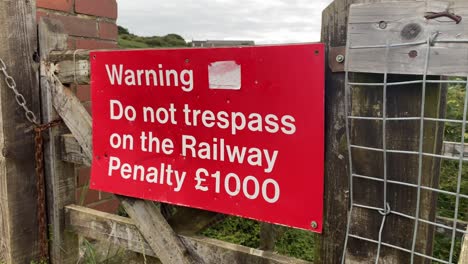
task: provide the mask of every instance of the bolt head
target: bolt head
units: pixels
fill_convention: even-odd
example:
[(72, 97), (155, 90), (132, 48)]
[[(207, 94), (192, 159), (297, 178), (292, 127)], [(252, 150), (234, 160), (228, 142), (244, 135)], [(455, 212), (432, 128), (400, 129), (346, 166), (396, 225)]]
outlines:
[(314, 229), (315, 229), (319, 226), (318, 225), (316, 221), (312, 221), (311, 223), (311, 227)]
[(388, 24), (386, 23), (388, 22), (382, 21), (380, 22), (379, 23), (379, 28), (382, 29), (386, 29)]
[(408, 53), (408, 54), (410, 58), (416, 58), (418, 56), (418, 52), (415, 50), (413, 50)]
[(336, 60), (338, 63), (343, 63), (345, 59), (345, 56), (343, 55), (337, 55)]

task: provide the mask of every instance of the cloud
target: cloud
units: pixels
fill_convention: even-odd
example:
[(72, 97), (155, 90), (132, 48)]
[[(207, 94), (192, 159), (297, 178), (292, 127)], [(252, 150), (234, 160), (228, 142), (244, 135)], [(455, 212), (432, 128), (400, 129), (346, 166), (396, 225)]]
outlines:
[(128, 28), (133, 33), (146, 36), (157, 35), (164, 35), (170, 33), (178, 33), (188, 40), (225, 39), (233, 39), (254, 40), (258, 43), (285, 43), (318, 41), (320, 33), (321, 11), (332, 1), (330, 0), (226, 0), (118, 0), (119, 8), (119, 24)]

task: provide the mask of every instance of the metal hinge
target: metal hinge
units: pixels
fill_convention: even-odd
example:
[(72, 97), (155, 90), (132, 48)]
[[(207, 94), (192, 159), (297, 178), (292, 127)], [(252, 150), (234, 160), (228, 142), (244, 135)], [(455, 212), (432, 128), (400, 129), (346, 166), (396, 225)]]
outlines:
[(346, 47), (345, 46), (341, 46), (339, 47), (329, 47), (328, 56), (328, 63), (330, 68), (332, 72), (344, 72), (345, 70), (346, 51)]

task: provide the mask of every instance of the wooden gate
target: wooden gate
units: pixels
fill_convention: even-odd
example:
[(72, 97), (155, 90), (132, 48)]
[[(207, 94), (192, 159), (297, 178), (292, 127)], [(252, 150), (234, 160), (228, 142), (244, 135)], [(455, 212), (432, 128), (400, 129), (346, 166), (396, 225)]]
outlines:
[[(30, 108), (45, 123), (61, 118), (65, 124), (50, 129), (45, 133), (44, 158), (47, 194), (47, 214), (49, 229), (50, 258), (53, 263), (75, 263), (78, 256), (78, 234), (92, 239), (108, 241), (130, 250), (159, 258), (162, 263), (309, 263), (304, 261), (279, 255), (272, 252), (249, 248), (196, 235), (219, 217), (216, 213), (181, 207), (173, 217), (166, 219), (154, 202), (118, 196), (129, 218), (104, 213), (76, 205), (75, 196), (74, 164), (90, 164), (92, 149), (91, 117), (67, 85), (74, 83), (87, 84), (90, 78), (88, 51), (67, 51), (66, 36), (60, 23), (47, 18), (42, 18), (36, 35), (35, 1), (0, 1), (0, 58), (4, 61)], [(346, 134), (345, 85), (344, 63), (349, 9), (351, 4), (365, 2), (379, 3), (386, 1), (336, 0), (323, 12), (322, 41), (326, 43), (329, 59), (327, 63), (326, 110), (326, 142), (325, 205), (324, 234), (317, 238), (317, 263), (341, 263), (349, 216), (349, 164)], [(1, 123), (0, 144), (2, 148), (0, 167), (0, 259), (8, 263), (28, 263), (38, 257), (38, 232), (36, 208), (37, 194), (34, 177), (34, 143), (31, 134), (33, 127), (25, 120), (23, 112), (19, 110), (12, 93), (1, 85), (0, 95)], [(348, 243), (346, 262), (370, 262), (376, 257), (366, 242), (356, 240)], [(443, 117), (445, 104), (444, 90), (435, 90), (427, 95), (431, 100), (429, 110), (439, 117)], [(400, 104), (392, 105), (388, 111), (398, 111), (398, 107), (422, 103), (412, 93), (411, 84), (397, 91), (397, 96), (401, 98)], [(434, 126), (423, 132), (432, 139), (432, 148), (442, 152), (443, 126)], [(402, 263), (409, 259), (407, 252), (388, 250), (381, 263)], [(424, 242), (425, 253), (430, 254), (432, 250), (434, 227), (419, 233), (417, 239)], [(365, 111), (367, 98), (376, 98), (376, 92), (368, 89), (362, 89), (353, 94), (362, 101), (359, 111)], [(406, 132), (407, 137), (418, 135), (418, 123), (408, 127), (393, 127), (392, 133)], [(428, 164), (422, 168), (433, 182), (437, 182), (439, 171), (437, 164)], [(399, 222), (393, 222), (386, 232), (397, 232), (403, 240), (408, 238), (409, 229), (398, 227)], [(436, 219), (431, 207), (435, 200), (431, 195), (422, 209), (424, 215)], [(361, 82), (370, 82), (380, 79), (381, 75), (361, 73), (358, 77)], [(361, 226), (356, 229), (363, 235), (378, 236), (378, 229)], [(363, 197), (370, 196), (375, 189), (372, 183), (362, 182)], [(375, 217), (362, 211), (357, 217), (361, 221), (371, 221)], [(359, 167), (368, 168), (368, 157), (357, 161)], [(414, 79), (417, 77), (399, 76), (393, 81)], [(397, 161), (411, 169), (417, 164), (408, 164), (402, 159)], [(403, 209), (412, 210), (414, 205), (402, 203)], [(360, 143), (372, 143), (373, 137), (366, 137)], [(465, 251), (460, 263), (467, 260)], [(427, 261), (417, 259), (417, 264)]]

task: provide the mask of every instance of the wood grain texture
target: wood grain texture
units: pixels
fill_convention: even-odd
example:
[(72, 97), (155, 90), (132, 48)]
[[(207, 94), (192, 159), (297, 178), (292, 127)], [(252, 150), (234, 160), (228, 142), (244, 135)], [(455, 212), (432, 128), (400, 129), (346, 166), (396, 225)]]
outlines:
[[(406, 85), (387, 89), (387, 117), (408, 116), (419, 116), (421, 109), (421, 85)], [(387, 149), (417, 151), (419, 147), (419, 139), (420, 123), (416, 121), (403, 121), (387, 122), (386, 135)], [(370, 87), (354, 87), (352, 91), (352, 116), (379, 116), (382, 112), (382, 88)], [(418, 184), (418, 155), (392, 154), (387, 154), (387, 176), (389, 180), (405, 182), (414, 184)], [(413, 239), (414, 221), (395, 215), (390, 215), (386, 221), (382, 239), (388, 243), (411, 249)], [(352, 144), (370, 147), (382, 148), (383, 135), (382, 128), (382, 122), (374, 122), (354, 120), (351, 124), (351, 138)], [(416, 205), (418, 201), (416, 188), (390, 184), (387, 187), (387, 200), (393, 210), (407, 215), (414, 216), (416, 211)], [(383, 153), (353, 149), (353, 173), (382, 179), (384, 168)], [(364, 237), (378, 240), (379, 229), (382, 221), (382, 216), (376, 211), (354, 208), (351, 224), (351, 232)], [(384, 190), (383, 183), (360, 179), (354, 179), (354, 203), (383, 208), (383, 196)], [(432, 84), (427, 87), (426, 95), (425, 115), (434, 118), (444, 118), (446, 107), (446, 90)], [(423, 151), (427, 153), (440, 154), (442, 150), (444, 126), (439, 122), (425, 122), (424, 127)], [(436, 188), (439, 183), (440, 159), (423, 157), (421, 185)], [(348, 254), (358, 262), (375, 259), (376, 249), (375, 245), (352, 239), (348, 249)], [(419, 223), (415, 251), (428, 255), (432, 255), (432, 247), (434, 226)], [(437, 192), (421, 191), (419, 218), (430, 221), (435, 221)], [(385, 264), (394, 261), (401, 263), (410, 263), (410, 255), (404, 252), (383, 247), (380, 257)], [(368, 74), (356, 74), (352, 78), (357, 81), (370, 82), (381, 81), (383, 76)], [(420, 76), (390, 75), (388, 81), (416, 80)], [(415, 257), (415, 263), (427, 263), (423, 258)], [(362, 250), (363, 246), (368, 249), (367, 256)]]
[(214, 212), (201, 210), (187, 207), (176, 206), (177, 210), (175, 214), (168, 219), (168, 222), (175, 231), (179, 234), (188, 235), (192, 235), (196, 234), (217, 223), (225, 219), (226, 217), (225, 215)]
[(81, 85), (90, 83), (90, 70), (89, 51), (83, 50), (79, 50), (73, 51), (66, 50), (62, 51), (55, 51), (50, 53), (49, 60), (57, 65), (57, 76), (62, 83), (65, 84), (75, 83)]
[[(439, 224), (452, 228), (453, 224), (453, 219), (437, 216), (435, 221)], [(452, 234), (452, 230), (447, 228), (436, 227), (436, 232), (443, 235), (448, 238), (451, 238)], [(460, 220), (457, 220), (457, 229), (462, 230), (466, 230), (468, 227), (468, 223)], [(457, 232), (456, 235), (457, 238), (462, 237), (464, 234), (460, 232)]]
[[(324, 191), (324, 230), (322, 235), (316, 237), (317, 249), (316, 255), (317, 257), (316, 263), (322, 263), (333, 264), (340, 263), (343, 250), (346, 231), (346, 226), (348, 215), (349, 192), (348, 169), (348, 158), (346, 144), (344, 98), (344, 73), (341, 72), (333, 73), (327, 59), (326, 72), (325, 101), (325, 160)], [(332, 47), (346, 46), (346, 34), (348, 6), (352, 1), (336, 0), (324, 10), (322, 16), (322, 42), (326, 43), (327, 55)]]
[[(139, 231), (132, 219), (127, 218), (105, 213), (82, 207), (73, 205), (67, 207), (67, 226), (86, 237), (93, 239), (111, 242), (119, 245), (124, 248), (151, 256), (156, 256), (149, 245)], [(310, 262), (283, 256), (270, 252), (263, 251), (208, 238), (193, 235), (191, 236), (179, 236), (188, 249), (192, 250), (202, 257), (204, 262), (208, 264), (234, 263), (263, 264), (310, 264)]]
[(127, 197), (119, 196), (121, 203), (130, 217), (135, 223), (138, 229), (150, 246), (153, 251), (163, 264), (167, 264), (178, 263), (182, 264), (199, 263), (203, 263), (196, 255), (188, 251), (182, 241), (166, 221), (164, 217), (154, 203), (150, 201), (146, 201)]
[(462, 247), (460, 255), (458, 264), (468, 264), (468, 235), (465, 235), (463, 238), (462, 243)]
[[(4, 76), (0, 76), (0, 147), (2, 151), (0, 157), (0, 259), (7, 263), (29, 263), (34, 260), (38, 260), (38, 226), (36, 206), (37, 197), (34, 164), (34, 146), (32, 125), (26, 120), (25, 115), (21, 107), (17, 105), (13, 92), (9, 90), (4, 81)], [(40, 107), (38, 78), (38, 64), (32, 59), (37, 50), (37, 32), (35, 18), (35, 0), (30, 1), (0, 1), (0, 57), (6, 64), (8, 73), (15, 79), (19, 92), (23, 94), (27, 102), (27, 106), (38, 116), (40, 116)]]
[(63, 61), (57, 64), (57, 76), (63, 84), (71, 84), (73, 83), (81, 85), (90, 84), (90, 65), (89, 61), (85, 60), (80, 60), (74, 61)]
[(273, 224), (265, 223), (260, 223), (260, 244), (259, 248), (260, 250), (269, 251), (274, 251), (277, 238), (278, 234), (278, 226)]
[(468, 144), (465, 144), (465, 146), (462, 146), (459, 141), (458, 143), (455, 142), (444, 142), (443, 153), (443, 155), (450, 157), (459, 158), (461, 153), (463, 152), (464, 160), (468, 161)]
[[(68, 163), (61, 161), (61, 140), (60, 135), (68, 132), (69, 131), (64, 124), (51, 128), (43, 133), (50, 139), (44, 145), (44, 161), (46, 185), (47, 197), (48, 221), (50, 232), (50, 262), (64, 264), (75, 263), (79, 255), (79, 244), (77, 234), (65, 231), (64, 218), (64, 206), (75, 203), (76, 177), (73, 164)], [(46, 63), (48, 54), (53, 50), (62, 50), (67, 48), (67, 36), (63, 33), (64, 31), (59, 22), (43, 17), (39, 23), (40, 54), (43, 61), (42, 65), (41, 74), (42, 118), (43, 123), (47, 123), (59, 118), (52, 103), (53, 99), (50, 84), (48, 81)]]
[(92, 155), (92, 122), (91, 117), (79, 100), (73, 93), (70, 88), (63, 86), (61, 82), (54, 76), (55, 66), (44, 61), (43, 66), (45, 70), (44, 74), (50, 90), (52, 102), (56, 110), (70, 131), (74, 136), (82, 148), (88, 163), (91, 163)]
[(64, 134), (62, 135), (61, 136), (61, 159), (66, 162), (72, 163), (78, 165), (83, 165), (90, 166), (89, 161), (85, 156), (81, 147), (78, 142), (72, 134)]
[[(427, 49), (427, 44), (390, 48), (389, 58), (386, 62), (385, 53), (385, 48), (374, 48), (354, 49), (352, 47), (381, 45), (403, 43), (424, 42), (437, 32), (441, 32), (436, 39), (437, 41), (466, 39), (466, 43), (436, 43), (431, 47), (428, 74), (433, 75), (459, 75), (466, 76), (468, 72), (468, 18), (468, 4), (460, 0), (453, 3), (442, 1), (409, 1), (396, 4), (389, 2), (351, 5), (348, 36), (349, 41), (348, 60), (348, 70), (354, 72), (362, 72), (383, 73), (387, 67), (389, 73), (402, 74), (416, 74), (420, 75), (424, 72)], [(462, 21), (458, 24), (446, 17), (428, 20), (424, 17), (428, 12), (441, 12), (447, 10), (463, 17)]]
[[(349, 201), (349, 166), (346, 146), (344, 101), (345, 93), (345, 76), (341, 73), (333, 73), (327, 66), (326, 79), (326, 124), (325, 205), (325, 223), (323, 236), (319, 238), (319, 263), (340, 263), (343, 252)], [(347, 45), (347, 33), (348, 13), (350, 4), (390, 2), (378, 0), (336, 0), (323, 12), (322, 33), (322, 42), (327, 43), (327, 49)], [(418, 115), (417, 109), (420, 104), (421, 86), (407, 86), (389, 91), (388, 116), (405, 116), (409, 113)], [(357, 115), (371, 116), (381, 113), (379, 106), (382, 96), (381, 88), (372, 87), (368, 89), (358, 86), (353, 93), (353, 113)], [(419, 122), (403, 124), (394, 123), (387, 128), (388, 132), (387, 138), (389, 146), (400, 149), (411, 148), (418, 139)], [(412, 241), (413, 227), (411, 222), (392, 215), (386, 223), (384, 231), (384, 241), (406, 247)], [(382, 218), (378, 212), (370, 212), (363, 210), (355, 210), (352, 219), (352, 233), (376, 240)], [(352, 144), (381, 147), (381, 122), (354, 122), (351, 136)], [(382, 155), (378, 153), (353, 152), (353, 172), (376, 177), (382, 177)], [(414, 170), (416, 163), (413, 158), (389, 156), (389, 178), (414, 183), (417, 174)], [(376, 245), (354, 239), (350, 239), (347, 251), (346, 263), (374, 263), (376, 255)], [(415, 190), (389, 186), (389, 198), (392, 208), (414, 216), (415, 198)], [(382, 184), (355, 180), (354, 185), (360, 188), (354, 193), (357, 202), (367, 205), (382, 206)], [(445, 107), (444, 103), (445, 97), (442, 89), (430, 87), (426, 99), (429, 106), (427, 115), (431, 117), (443, 117)], [(432, 153), (441, 153), (443, 128), (434, 124), (428, 124), (425, 130), (425, 151)], [(438, 186), (439, 161), (432, 159), (425, 159), (423, 172), (425, 176), (423, 184), (427, 186)], [(433, 228), (423, 225), (419, 225), (417, 251), (431, 254)], [(409, 254), (384, 247), (381, 253), (380, 263), (409, 263)], [(422, 192), (421, 218), (435, 220), (435, 196)], [(352, 75), (353, 80), (367, 82), (382, 81), (382, 75), (364, 74)], [(391, 80), (411, 80), (422, 77), (393, 76)], [(398, 7), (401, 1), (394, 1), (391, 5)], [(421, 258), (416, 258), (416, 263), (422, 263)], [(353, 59), (347, 54), (348, 63)], [(375, 72), (374, 68), (368, 72)]]

